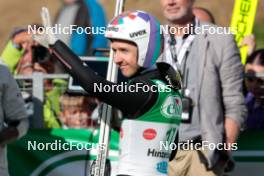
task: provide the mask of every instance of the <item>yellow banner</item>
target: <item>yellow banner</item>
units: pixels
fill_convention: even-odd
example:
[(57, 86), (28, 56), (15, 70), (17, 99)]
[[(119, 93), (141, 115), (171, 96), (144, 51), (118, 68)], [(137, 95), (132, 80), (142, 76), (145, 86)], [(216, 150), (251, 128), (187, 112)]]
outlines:
[[(236, 41), (238, 45), (239, 46), (243, 38), (248, 35), (252, 34), (253, 27), (255, 19), (256, 12), (258, 1), (259, 0), (235, 0), (235, 4), (234, 6), (232, 18), (231, 25), (230, 24), (231, 29), (234, 29)], [(245, 64), (247, 55), (247, 47), (245, 46), (240, 48), (241, 59), (243, 64)]]

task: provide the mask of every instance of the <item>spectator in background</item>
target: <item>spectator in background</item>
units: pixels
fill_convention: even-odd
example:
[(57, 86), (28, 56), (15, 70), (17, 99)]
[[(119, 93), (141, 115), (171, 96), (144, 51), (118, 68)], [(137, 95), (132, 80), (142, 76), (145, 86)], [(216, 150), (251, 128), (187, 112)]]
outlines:
[(18, 28), (14, 30), (14, 31), (11, 35), (11, 37), (1, 55), (2, 59), (2, 60), (8, 67), (12, 74), (17, 75), (15, 74), (19, 74), (22, 72), (25, 74), (31, 74), (32, 72), (32, 46), (36, 43), (32, 41), (31, 37), (25, 28)]
[(93, 55), (92, 50), (96, 48), (107, 48), (107, 41), (104, 36), (104, 31), (101, 29), (105, 29), (106, 25), (106, 21), (105, 14), (103, 9), (97, 0), (63, 0), (63, 7), (59, 11), (56, 18), (55, 23), (60, 25), (63, 27), (68, 27), (71, 25), (75, 25), (84, 29), (88, 27), (86, 31), (92, 34), (88, 34), (84, 32), (80, 33), (74, 30), (72, 34), (60, 34), (56, 36), (70, 47), (76, 55), (82, 56)]
[[(209, 34), (207, 30), (197, 34), (186, 34), (186, 30), (191, 23), (196, 27), (203, 28), (203, 24), (215, 29), (216, 26), (203, 22), (194, 17), (192, 12), (193, 8), (194, 0), (160, 0), (164, 15), (168, 22), (169, 26), (179, 29), (175, 34), (166, 34), (164, 59), (180, 71), (183, 77), (183, 107), (182, 122), (179, 128), (179, 141), (185, 143), (192, 141), (199, 144), (202, 140), (215, 145), (219, 143), (225, 143), (229, 145), (235, 143), (241, 127), (245, 120), (246, 114), (246, 109), (242, 92), (243, 68), (241, 63), (237, 46), (232, 35)], [(198, 150), (179, 150), (174, 158), (169, 164), (169, 176), (201, 175), (205, 176), (222, 175), (225, 167), (230, 159), (231, 149), (227, 150), (214, 150), (210, 149), (197, 151)]]
[(15, 80), (14, 79), (6, 66), (0, 64), (0, 73), (1, 77), (0, 82), (0, 135), (0, 176), (8, 176), (7, 155), (6, 144), (7, 144), (14, 140), (21, 137), (26, 134), (28, 127), (28, 115), (24, 106), (24, 102)]
[[(28, 32), (26, 28), (16, 28), (12, 33), (9, 41), (8, 42), (1, 55), (1, 59), (8, 67), (12, 74), (17, 75), (17, 74), (26, 75), (31, 75), (33, 71), (33, 67), (34, 67), (33, 63), (42, 62), (44, 63), (47, 59), (48, 61), (50, 57), (50, 55), (46, 48), (42, 47), (32, 40), (32, 35), (28, 33)], [(53, 72), (57, 72), (56, 71), (53, 65), (51, 68)], [(41, 26), (37, 25), (36, 24), (37, 28)]]
[(88, 96), (72, 95), (64, 94), (64, 95), (60, 97), (61, 112), (59, 116), (64, 125), (64, 127), (71, 128), (83, 128), (94, 127), (95, 123), (94, 122), (91, 118), (91, 115), (93, 111), (97, 105), (95, 98), (87, 97)]
[(193, 7), (192, 12), (194, 16), (198, 18), (201, 22), (205, 22), (215, 24), (215, 20), (212, 14), (209, 10), (202, 7)]
[[(33, 41), (31, 35), (25, 30), (27, 29), (20, 28), (13, 33), (10, 40), (2, 53), (2, 60), (8, 67), (13, 74), (30, 75), (34, 72), (41, 72), (47, 74), (51, 74), (55, 72), (55, 63), (51, 56), (46, 48)], [(63, 80), (59, 79), (54, 79), (52, 80), (48, 79), (44, 79), (45, 97), (43, 110), (44, 112), (44, 126), (50, 128), (57, 128), (61, 127), (61, 123), (58, 118), (59, 112), (60, 112), (59, 97), (65, 90), (67, 82)], [(28, 81), (26, 86), (32, 89), (32, 81)], [(25, 92), (31, 96), (31, 92)]]
[(247, 58), (247, 61), (245, 66), (246, 80), (245, 78), (246, 85), (248, 92), (246, 98), (246, 102), (248, 109), (248, 116), (246, 124), (246, 128), (249, 129), (264, 129), (264, 49), (259, 49), (261, 50), (254, 51), (252, 55)]
[[(209, 10), (202, 7), (193, 7), (192, 11), (194, 16), (200, 20), (202, 22), (215, 24), (215, 20), (212, 14)], [(245, 36), (239, 46), (240, 47), (247, 46), (248, 48), (247, 55), (249, 56), (253, 53), (256, 48), (256, 43), (254, 34), (249, 35)]]

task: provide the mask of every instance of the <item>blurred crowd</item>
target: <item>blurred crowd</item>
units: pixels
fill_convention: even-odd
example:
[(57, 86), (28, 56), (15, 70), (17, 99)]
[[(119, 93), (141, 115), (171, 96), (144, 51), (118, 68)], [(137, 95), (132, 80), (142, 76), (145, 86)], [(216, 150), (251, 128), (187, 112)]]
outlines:
[[(264, 49), (260, 49), (256, 50), (256, 40), (254, 34), (245, 36), (239, 46), (240, 47), (247, 46), (247, 58), (246, 63), (244, 66), (244, 89), (245, 101), (247, 106), (248, 112), (248, 116), (245, 125), (245, 129), (264, 129)], [(211, 12), (204, 8), (197, 7), (193, 9), (194, 15), (198, 17), (201, 21), (209, 22), (214, 24), (215, 20)]]
[[(77, 128), (95, 126), (95, 121), (91, 119), (92, 112), (99, 103), (93, 98), (86, 95), (71, 94), (67, 93), (67, 80), (57, 79), (46, 79), (44, 82), (45, 91), (44, 110), (44, 126), (50, 128), (70, 127)], [(28, 33), (27, 27), (17, 27), (11, 33), (9, 40), (1, 53), (1, 59), (8, 67), (13, 75), (30, 75), (34, 72), (41, 72), (47, 74), (65, 73), (63, 68), (53, 57), (47, 49), (32, 40), (32, 34)], [(255, 50), (256, 44), (254, 34), (246, 36), (239, 47), (248, 46), (248, 58), (244, 70), (244, 89), (245, 99), (248, 109), (248, 116), (244, 129), (264, 129), (264, 49)], [(101, 27), (106, 27), (106, 20), (104, 11), (100, 4), (91, 0), (64, 0), (62, 5), (55, 18), (54, 24), (60, 24), (63, 26), (68, 26), (72, 24), (84, 28), (88, 26)], [(90, 35), (83, 33), (74, 33), (70, 34), (61, 34), (56, 37), (65, 42), (74, 52), (80, 56), (98, 56), (103, 55), (96, 51), (97, 48), (108, 48), (107, 42), (103, 35)], [(208, 9), (198, 7), (193, 7), (193, 14), (203, 22), (215, 23), (215, 19)], [(18, 82), (24, 96), (24, 100), (28, 100), (32, 95), (32, 81), (28, 80)], [(30, 24), (38, 27), (42, 26), (38, 24)]]
[[(239, 48), (246, 46), (247, 48), (247, 60), (244, 66), (244, 90), (245, 100), (248, 110), (248, 116), (245, 125), (245, 129), (264, 129), (264, 71), (264, 49), (260, 49), (256, 50), (256, 42), (255, 35), (254, 34), (245, 36), (241, 43), (240, 42)], [(215, 24), (215, 20), (211, 12), (205, 8), (199, 7), (194, 7), (193, 12), (196, 17), (200, 19), (200, 21), (207, 22)]]
[[(97, 120), (92, 120), (91, 118), (92, 112), (99, 103), (96, 99), (82, 93), (68, 93), (67, 88), (68, 80), (62, 79), (44, 79), (44, 85), (43, 118), (43, 126), (49, 128), (82, 128), (95, 127)], [(14, 76), (17, 75), (29, 76), (36, 72), (40, 72), (44, 74), (66, 74), (62, 66), (57, 62), (46, 48), (40, 45), (32, 39), (32, 33), (29, 33), (28, 26), (24, 27), (17, 27), (12, 31), (9, 39), (5, 47), (1, 53), (1, 59), (4, 64), (6, 64), (10, 71)], [(83, 28), (88, 27), (92, 27), (97, 28), (106, 26), (106, 20), (105, 13), (102, 7), (97, 1), (91, 0), (64, 0), (61, 7), (57, 13), (54, 24), (59, 24), (63, 27), (72, 25)], [(80, 56), (98, 56), (103, 55), (95, 50), (99, 48), (107, 48), (107, 42), (103, 35), (104, 34), (93, 35), (74, 32), (70, 34), (61, 34), (56, 36), (65, 43), (72, 49), (74, 53)], [(33, 119), (34, 110), (32, 92), (33, 84), (31, 79), (26, 79), (22, 80), (19, 80), (18, 83), (27, 107), (28, 113)], [(43, 26), (39, 24), (28, 24), (31, 26), (35, 26), (38, 32)], [(32, 123), (30, 127), (34, 127)]]
[[(44, 121), (45, 127), (51, 128), (68, 127), (72, 127), (76, 128), (93, 126), (95, 123), (91, 118), (92, 111), (96, 106), (96, 100), (90, 97), (82, 95), (69, 95), (67, 92), (67, 80), (57, 79), (46, 79), (44, 83), (45, 90), (44, 113)], [(32, 36), (28, 33), (27, 28), (17, 27), (11, 34), (6, 46), (3, 50), (1, 56), (2, 60), (8, 67), (13, 75), (30, 75), (34, 72), (41, 72), (46, 74), (65, 73), (61, 65), (54, 59), (47, 49), (32, 40)], [(255, 50), (256, 46), (254, 34), (245, 37), (240, 46), (248, 45), (248, 57), (247, 62), (244, 68), (245, 76), (244, 86), (247, 106), (249, 111), (247, 120), (245, 126), (246, 129), (264, 128), (264, 49)], [(62, 6), (58, 12), (55, 19), (54, 24), (60, 24), (65, 27), (74, 24), (83, 28), (89, 26), (99, 27), (106, 26), (106, 20), (104, 11), (100, 4), (91, 0), (64, 0)], [(106, 48), (107, 44), (106, 39), (101, 35), (91, 35), (74, 33), (72, 34), (61, 34), (57, 37), (65, 42), (74, 52), (80, 56), (100, 55), (100, 53), (95, 54), (94, 50), (97, 48)], [(215, 23), (214, 17), (206, 8), (196, 7), (193, 10), (194, 15), (202, 21), (211, 23)], [(28, 99), (28, 95), (33, 93), (27, 90), (32, 86), (32, 81), (27, 81), (20, 82), (20, 86), (25, 95), (24, 99)], [(31, 24), (40, 27), (42, 26), (38, 24)]]
[[(34, 86), (32, 80), (26, 77), (38, 72), (49, 75), (60, 74), (67, 74), (62, 66), (47, 49), (32, 39), (32, 34), (28, 32), (27, 27), (17, 27), (11, 33), (6, 45), (1, 52), (1, 61), (6, 65), (13, 76), (25, 76), (26, 79), (17, 81), (27, 108), (30, 119), (35, 118), (34, 113), (34, 104), (32, 90)], [(100, 102), (95, 98), (81, 92), (68, 92), (68, 80), (56, 78), (46, 79), (43, 81), (44, 87), (43, 116), (43, 127), (48, 128), (95, 128), (100, 117)], [(264, 49), (257, 49), (256, 42), (254, 34), (245, 37), (238, 47), (240, 48), (246, 46), (248, 51), (246, 63), (243, 68), (243, 91), (248, 112), (244, 125), (240, 126), (243, 130), (249, 130), (264, 129)], [(104, 11), (101, 5), (95, 0), (63, 0), (62, 5), (55, 18), (54, 25), (59, 23), (63, 27), (71, 25), (75, 25), (82, 28), (89, 27), (106, 27), (106, 20)], [(106, 56), (97, 48), (109, 48), (107, 41), (102, 34), (90, 35), (90, 34), (74, 32), (70, 34), (61, 34), (56, 36), (72, 49), (73, 52), (79, 56), (97, 56), (95, 57)], [(216, 22), (211, 12), (207, 9), (199, 7), (193, 7), (191, 12), (202, 22), (215, 24)], [(179, 41), (185, 40), (185, 38), (175, 37)], [(41, 24), (30, 24), (42, 28)], [(34, 124), (29, 123), (34, 129)], [(220, 84), (221, 88), (226, 85)], [(232, 99), (228, 101), (232, 102)]]

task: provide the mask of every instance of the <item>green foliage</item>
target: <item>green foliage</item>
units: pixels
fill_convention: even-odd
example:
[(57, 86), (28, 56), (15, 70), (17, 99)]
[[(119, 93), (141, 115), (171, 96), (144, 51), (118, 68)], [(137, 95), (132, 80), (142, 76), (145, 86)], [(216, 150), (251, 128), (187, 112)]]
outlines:
[(262, 48), (264, 48), (264, 24), (262, 23), (256, 23), (254, 27), (254, 33), (256, 37), (257, 49)]

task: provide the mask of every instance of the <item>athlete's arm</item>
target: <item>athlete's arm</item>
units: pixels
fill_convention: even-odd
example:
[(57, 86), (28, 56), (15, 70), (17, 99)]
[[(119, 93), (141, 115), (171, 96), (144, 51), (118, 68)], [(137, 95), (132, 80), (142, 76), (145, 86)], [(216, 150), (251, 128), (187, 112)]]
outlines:
[[(134, 118), (135, 114), (140, 115), (150, 109), (157, 99), (158, 93), (150, 91), (146, 92), (140, 89), (134, 92), (126, 91), (120, 92), (115, 89), (110, 89), (110, 92), (99, 91), (95, 91), (95, 85), (101, 85), (102, 87), (106, 86), (115, 87), (112, 85), (118, 85), (118, 84), (108, 81), (104, 78), (98, 75), (88, 66), (83, 64), (79, 57), (74, 54), (63, 42), (57, 41), (55, 44), (50, 46), (52, 52), (56, 57), (65, 67), (68, 73), (72, 75), (89, 94), (96, 97), (102, 101), (119, 109), (125, 114), (129, 114), (130, 118)], [(150, 84), (142, 82), (145, 86), (150, 86)], [(131, 86), (137, 83), (133, 83), (129, 85)]]

